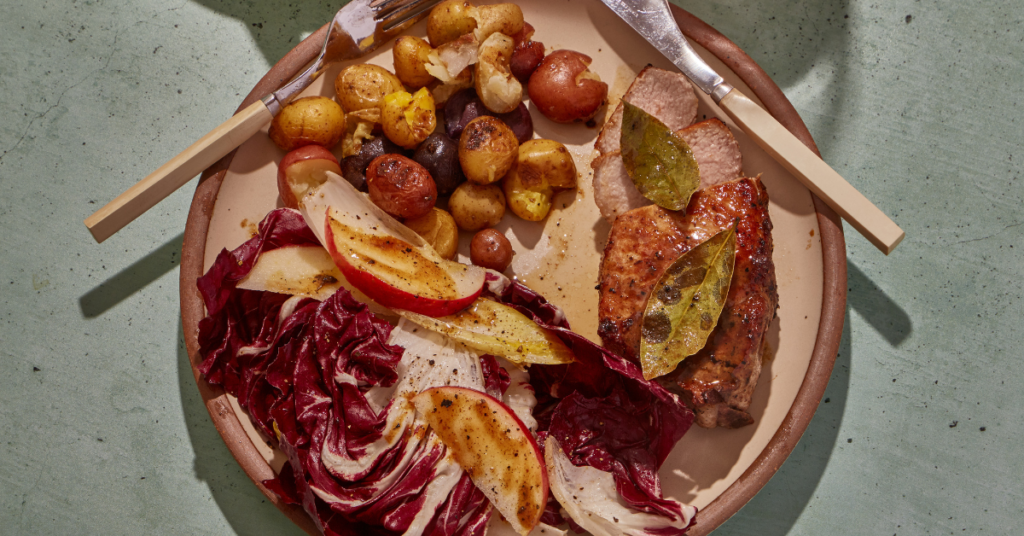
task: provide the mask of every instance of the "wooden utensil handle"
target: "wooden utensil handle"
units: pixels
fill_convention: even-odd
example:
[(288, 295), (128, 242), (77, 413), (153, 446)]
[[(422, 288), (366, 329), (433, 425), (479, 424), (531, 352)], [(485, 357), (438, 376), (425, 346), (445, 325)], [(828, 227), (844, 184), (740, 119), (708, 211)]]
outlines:
[(263, 101), (257, 101), (236, 114), (197, 141), (151, 174), (137, 183), (83, 221), (97, 242), (101, 242), (119, 230), (246, 141), (272, 120), (272, 116)]
[(905, 237), (905, 232), (827, 164), (802, 143), (768, 113), (738, 90), (734, 89), (719, 102), (721, 108), (770, 155), (884, 253), (888, 255)]

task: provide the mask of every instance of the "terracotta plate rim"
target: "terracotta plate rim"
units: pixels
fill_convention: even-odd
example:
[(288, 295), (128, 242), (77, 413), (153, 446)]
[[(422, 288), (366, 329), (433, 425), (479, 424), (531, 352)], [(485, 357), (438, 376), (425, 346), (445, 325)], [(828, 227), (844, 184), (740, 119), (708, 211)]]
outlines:
[[(811, 194), (819, 226), (823, 260), (823, 296), (821, 316), (814, 349), (803, 382), (789, 411), (776, 433), (748, 469), (724, 492), (700, 512), (697, 525), (688, 532), (694, 536), (706, 535), (723, 523), (753, 497), (775, 473), (795, 447), (814, 414), (827, 386), (839, 347), (845, 315), (846, 289), (846, 246), (839, 217), (820, 200)], [(198, 371), (198, 324), (206, 313), (195, 282), (202, 274), (207, 235), (218, 192), (235, 153), (231, 153), (204, 172), (194, 195), (186, 224), (180, 273), (180, 296), (183, 330), (191, 367), (201, 396), (217, 429), (231, 453), (253, 482), (272, 503), (309, 534), (320, 534), (315, 524), (300, 506), (285, 504), (261, 482), (274, 476), (270, 467), (250, 440), (232, 408), (223, 389), (208, 384)], [(695, 16), (673, 5), (674, 15), (686, 36), (712, 53), (737, 74), (776, 119), (806, 145), (817, 153), (817, 148), (803, 121), (780, 89), (760, 67), (734, 43)], [(325, 26), (299, 44), (270, 69), (239, 106), (240, 110), (281, 86), (316, 56), (326, 34)]]

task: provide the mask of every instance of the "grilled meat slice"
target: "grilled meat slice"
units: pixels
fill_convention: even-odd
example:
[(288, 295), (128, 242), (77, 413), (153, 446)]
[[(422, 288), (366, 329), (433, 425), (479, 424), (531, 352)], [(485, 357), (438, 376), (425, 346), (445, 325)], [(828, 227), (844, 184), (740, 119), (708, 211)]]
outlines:
[(685, 213), (669, 211), (653, 205), (632, 210), (619, 216), (612, 225), (600, 272), (599, 333), (606, 347), (636, 361), (639, 347), (641, 319), (649, 293), (671, 263), (680, 255), (736, 222), (738, 226), (736, 260), (733, 277), (723, 312), (705, 348), (682, 362), (675, 372), (658, 380), (681, 394), (696, 413), (698, 424), (705, 427), (738, 427), (754, 422), (747, 411), (761, 368), (763, 338), (776, 311), (778, 300), (772, 252), (771, 224), (768, 213), (768, 196), (759, 178), (743, 178), (697, 191)]
[[(698, 164), (701, 189), (739, 178), (742, 172), (742, 155), (738, 144), (729, 128), (720, 119), (712, 118), (689, 126), (675, 132), (690, 148)], [(633, 183), (624, 166), (620, 151), (616, 150), (598, 157), (590, 163), (594, 171), (593, 183), (596, 203), (603, 217), (610, 222), (626, 211), (651, 204), (639, 191)]]
[[(683, 74), (648, 66), (638, 74), (622, 98), (657, 118), (673, 130), (680, 129), (694, 123), (697, 114), (698, 100), (690, 81)], [(620, 102), (604, 126), (595, 143), (595, 148), (603, 155), (619, 150), (623, 107)]]

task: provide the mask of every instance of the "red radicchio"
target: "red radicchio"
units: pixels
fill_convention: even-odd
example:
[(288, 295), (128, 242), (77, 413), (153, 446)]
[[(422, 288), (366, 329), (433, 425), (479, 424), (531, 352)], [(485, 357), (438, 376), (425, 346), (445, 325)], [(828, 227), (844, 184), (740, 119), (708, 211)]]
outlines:
[[(388, 402), (384, 408), (370, 391), (387, 393), (399, 379), (403, 348), (387, 344), (393, 327), (374, 316), (343, 288), (324, 302), (234, 287), (250, 271), (260, 252), (295, 245), (319, 244), (297, 210), (277, 209), (262, 221), (257, 235), (232, 252), (223, 251), (198, 284), (209, 314), (200, 324), (201, 370), (208, 380), (236, 396), (261, 431), (275, 439), (290, 461), (276, 479), (264, 483), (287, 501), (302, 504), (325, 535), (393, 534), (410, 530), (431, 536), (483, 536), (492, 509), (489, 503), (462, 470), (444, 461), (444, 448), (436, 438), (411, 425), (411, 418)], [(497, 290), (497, 298), (555, 332), (573, 351), (578, 361), (568, 365), (530, 367), (530, 381), (539, 403), (534, 412), (541, 437), (553, 436), (574, 466), (589, 466), (613, 475), (616, 489), (631, 508), (668, 519), (683, 518), (679, 503), (662, 498), (657, 471), (673, 446), (692, 424), (693, 414), (673, 395), (643, 378), (639, 367), (572, 332), (560, 311), (527, 287), (514, 283)], [(509, 389), (510, 375), (490, 356), (480, 357), (480, 388), (499, 395)], [(645, 528), (647, 533), (667, 536), (684, 533), (687, 528), (676, 523)], [(543, 521), (554, 524), (562, 520), (553, 498)]]

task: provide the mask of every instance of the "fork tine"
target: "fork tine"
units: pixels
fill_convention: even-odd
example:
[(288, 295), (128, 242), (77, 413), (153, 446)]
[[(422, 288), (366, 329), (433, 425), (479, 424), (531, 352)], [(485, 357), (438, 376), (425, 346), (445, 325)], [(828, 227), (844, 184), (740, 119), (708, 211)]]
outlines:
[(387, 15), (399, 9), (405, 8), (406, 4), (415, 3), (415, 0), (371, 0), (370, 5), (375, 14), (375, 18), (379, 18)]
[[(386, 14), (380, 14), (374, 18), (381, 24), (384, 31), (389, 32), (405, 24), (418, 17), (435, 6), (441, 0), (415, 0), (407, 4), (397, 8)], [(383, 0), (386, 2), (396, 2), (399, 0)]]

